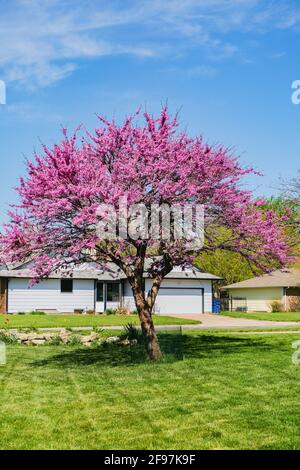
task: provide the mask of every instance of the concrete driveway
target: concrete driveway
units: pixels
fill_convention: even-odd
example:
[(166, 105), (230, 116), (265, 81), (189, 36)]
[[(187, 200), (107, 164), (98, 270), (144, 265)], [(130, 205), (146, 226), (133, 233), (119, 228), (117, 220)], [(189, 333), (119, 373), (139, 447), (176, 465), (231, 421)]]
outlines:
[(193, 314), (179, 315), (181, 314), (172, 315), (168, 314), (168, 316), (173, 316), (179, 318), (184, 318), (193, 320), (197, 320), (203, 322), (199, 325), (188, 325), (192, 329), (213, 329), (256, 328), (280, 328), (292, 326), (298, 326), (300, 329), (300, 322), (282, 322), (255, 320), (251, 319), (237, 318), (233, 318), (220, 315), (208, 314)]

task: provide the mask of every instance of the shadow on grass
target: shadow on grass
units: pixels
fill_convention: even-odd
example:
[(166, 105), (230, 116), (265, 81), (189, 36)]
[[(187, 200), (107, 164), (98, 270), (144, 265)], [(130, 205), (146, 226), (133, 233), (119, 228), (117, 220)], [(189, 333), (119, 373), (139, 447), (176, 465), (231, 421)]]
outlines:
[[(200, 358), (215, 357), (220, 355), (237, 354), (248, 352), (250, 348), (256, 352), (260, 352), (272, 350), (273, 346), (261, 338), (256, 339), (250, 338), (232, 337), (212, 335), (191, 336), (185, 335), (164, 334), (159, 336), (160, 343), (163, 354), (163, 359), (159, 362), (166, 363), (170, 363), (190, 358)], [(104, 344), (89, 348), (80, 347), (76, 349), (64, 350), (59, 354), (56, 354), (46, 359), (34, 362), (33, 366), (43, 366), (51, 364), (63, 367), (81, 365), (93, 365), (98, 364), (104, 367), (125, 366), (131, 366), (135, 364), (147, 363), (148, 361), (146, 352), (143, 346), (126, 347), (114, 344)]]

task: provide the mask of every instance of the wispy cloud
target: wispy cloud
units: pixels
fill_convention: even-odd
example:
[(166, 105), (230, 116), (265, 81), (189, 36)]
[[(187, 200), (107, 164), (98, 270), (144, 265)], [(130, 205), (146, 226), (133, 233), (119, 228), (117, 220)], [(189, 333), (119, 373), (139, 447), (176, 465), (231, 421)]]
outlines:
[[(95, 60), (107, 55), (125, 54), (143, 58), (152, 58), (166, 55), (183, 54), (190, 50), (200, 49), (206, 52), (209, 60), (226, 59), (234, 56), (239, 53), (239, 45), (229, 40), (230, 32), (267, 32), (273, 29), (298, 29), (300, 24), (300, 7), (295, 0), (205, 0), (117, 0), (106, 1), (82, 0), (1, 0), (0, 9), (0, 71), (2, 78), (31, 88), (47, 86), (66, 77), (75, 71), (81, 60)], [(199, 65), (198, 73), (206, 73)]]

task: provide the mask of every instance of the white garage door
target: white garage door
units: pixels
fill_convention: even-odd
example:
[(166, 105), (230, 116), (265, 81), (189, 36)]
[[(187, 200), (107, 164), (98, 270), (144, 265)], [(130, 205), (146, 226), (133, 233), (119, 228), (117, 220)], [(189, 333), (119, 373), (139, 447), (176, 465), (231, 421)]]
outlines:
[(203, 313), (203, 289), (199, 288), (172, 288), (162, 287), (159, 292), (156, 302), (155, 307), (155, 312), (163, 314), (186, 314)]

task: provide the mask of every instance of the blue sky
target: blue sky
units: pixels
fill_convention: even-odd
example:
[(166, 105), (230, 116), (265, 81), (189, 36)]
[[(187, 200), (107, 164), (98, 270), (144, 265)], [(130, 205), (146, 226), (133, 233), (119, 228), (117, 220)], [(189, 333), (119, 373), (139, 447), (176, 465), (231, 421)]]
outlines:
[(300, 107), (291, 103), (291, 83), (300, 78), (300, 2), (292, 0), (126, 0), (119, 1), (63, 0), (0, 0), (0, 79), (5, 80), (7, 87), (7, 104), (0, 107), (0, 224), (5, 221), (8, 204), (15, 201), (14, 187), (18, 184), (18, 179), (24, 172), (24, 159), (32, 156), (34, 149), (40, 149), (40, 141), (50, 145), (59, 139), (61, 125), (73, 129), (81, 122), (91, 131), (97, 124), (96, 113), (120, 119), (143, 104), (154, 114), (166, 100), (172, 111), (180, 110), (181, 122), (191, 135), (201, 134), (212, 143), (222, 143), (235, 149), (244, 163), (262, 171), (265, 176), (244, 182), (258, 194), (269, 195), (277, 191), (279, 177), (290, 178), (299, 167), (299, 147)]

